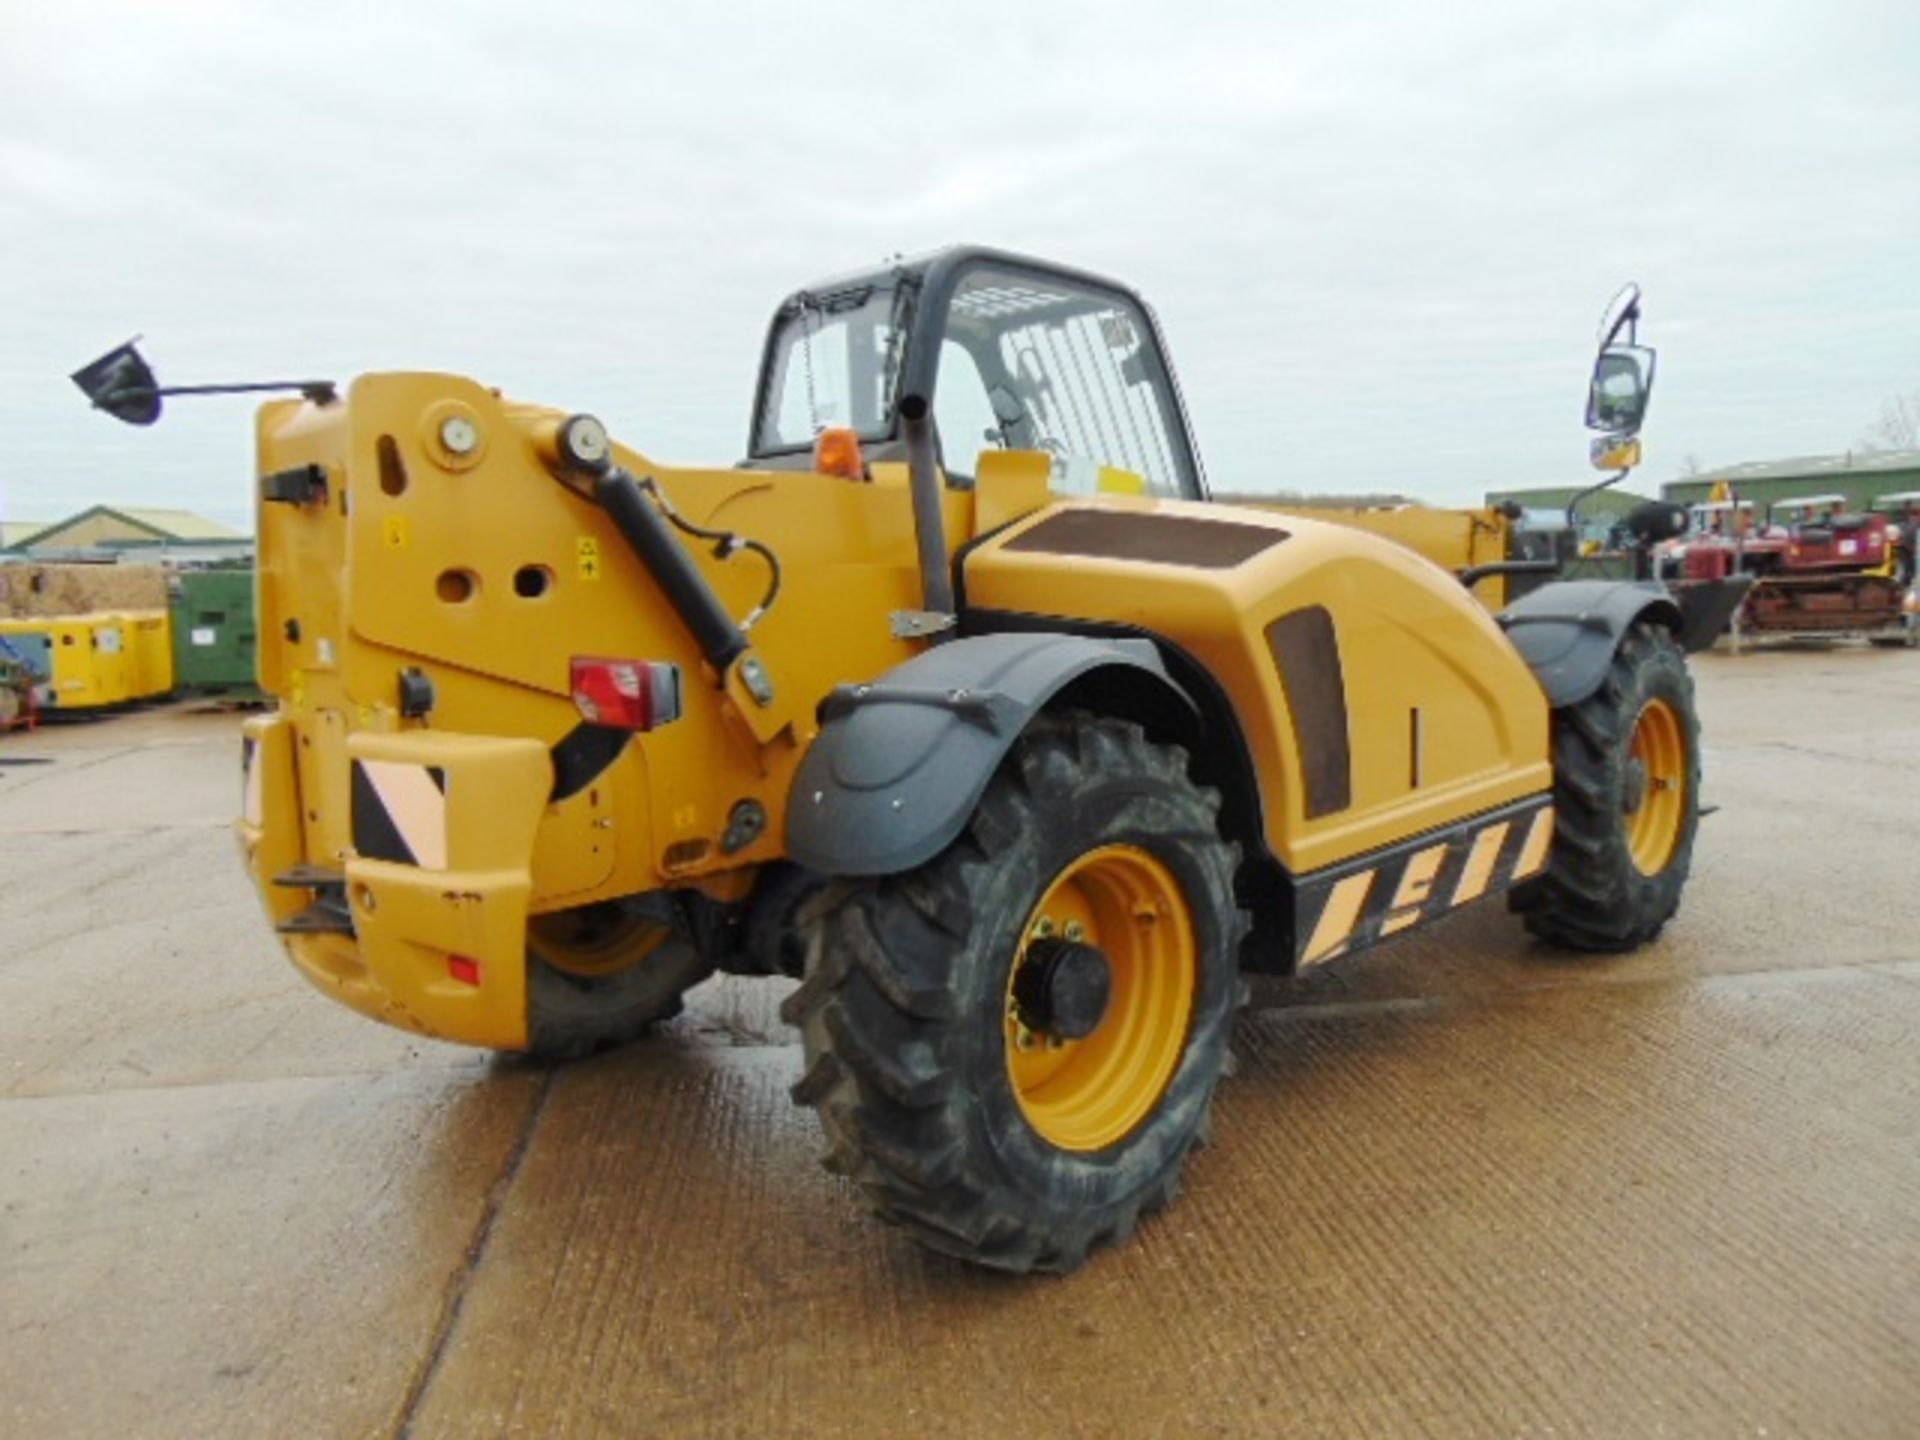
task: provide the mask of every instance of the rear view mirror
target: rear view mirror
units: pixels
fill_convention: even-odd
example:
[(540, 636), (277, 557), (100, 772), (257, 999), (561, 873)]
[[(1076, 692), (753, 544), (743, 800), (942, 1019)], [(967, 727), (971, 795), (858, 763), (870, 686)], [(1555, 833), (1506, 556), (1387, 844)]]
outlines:
[(1604, 434), (1594, 437), (1589, 443), (1589, 458), (1592, 469), (1608, 471), (1623, 471), (1638, 467), (1642, 458), (1642, 446), (1637, 438), (1618, 435)]
[(1587, 428), (1623, 438), (1631, 437), (1640, 428), (1646, 413), (1655, 373), (1655, 352), (1649, 347), (1627, 344), (1612, 344), (1601, 351), (1596, 361), (1590, 387), (1586, 422)]
[(272, 381), (160, 387), (148, 362), (137, 351), (138, 336), (81, 368), (70, 377), (96, 408), (132, 425), (150, 426), (160, 418), (163, 397), (179, 395), (220, 395), (298, 390), (306, 400), (317, 405), (330, 405), (338, 399), (335, 383), (326, 380)]
[(129, 424), (141, 426), (153, 425), (161, 413), (161, 400), (152, 369), (138, 352), (137, 338), (111, 351), (73, 373), (71, 378), (88, 397), (94, 406)]

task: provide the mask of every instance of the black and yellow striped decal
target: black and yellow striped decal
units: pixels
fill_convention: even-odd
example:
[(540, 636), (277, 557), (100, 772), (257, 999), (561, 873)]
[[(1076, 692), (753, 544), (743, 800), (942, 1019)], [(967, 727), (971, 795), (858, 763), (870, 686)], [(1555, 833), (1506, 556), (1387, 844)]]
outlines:
[(1296, 892), (1295, 968), (1304, 969), (1354, 952), (1438, 918), (1477, 899), (1501, 892), (1538, 871), (1544, 864), (1553, 834), (1553, 810), (1546, 793), (1299, 879)]
[(363, 858), (384, 860), (438, 870), (447, 869), (446, 773), (442, 768), (380, 760), (354, 760), (351, 767), (351, 830), (354, 849)]

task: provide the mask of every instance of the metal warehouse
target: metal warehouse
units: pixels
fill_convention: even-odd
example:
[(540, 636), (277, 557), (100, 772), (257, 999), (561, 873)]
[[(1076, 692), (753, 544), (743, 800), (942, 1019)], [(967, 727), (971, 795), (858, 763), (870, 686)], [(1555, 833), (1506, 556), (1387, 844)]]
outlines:
[(1763, 509), (1782, 500), (1816, 494), (1844, 495), (1849, 509), (1862, 510), (1882, 496), (1920, 490), (1920, 451), (1851, 451), (1840, 454), (1738, 464), (1663, 484), (1662, 496), (1669, 501), (1690, 505), (1708, 500), (1716, 484), (1726, 482), (1741, 500), (1748, 500)]

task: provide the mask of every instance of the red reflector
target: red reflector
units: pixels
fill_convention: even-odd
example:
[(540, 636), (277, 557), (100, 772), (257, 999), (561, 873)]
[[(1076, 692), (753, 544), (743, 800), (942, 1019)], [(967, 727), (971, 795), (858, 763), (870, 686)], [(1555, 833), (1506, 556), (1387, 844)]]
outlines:
[(480, 966), (477, 960), (469, 957), (457, 955), (449, 955), (447, 959), (448, 974), (452, 979), (471, 986), (478, 986), (480, 982)]
[(578, 711), (588, 723), (643, 732), (678, 719), (681, 713), (681, 685), (679, 668), (671, 662), (652, 662), (591, 657), (572, 657), (570, 672), (570, 689)]

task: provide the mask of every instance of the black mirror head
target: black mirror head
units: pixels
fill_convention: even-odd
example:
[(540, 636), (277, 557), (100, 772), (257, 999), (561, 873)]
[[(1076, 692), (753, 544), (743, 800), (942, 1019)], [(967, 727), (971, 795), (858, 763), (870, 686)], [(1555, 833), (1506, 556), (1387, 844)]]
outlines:
[(1678, 537), (1685, 533), (1688, 523), (1688, 512), (1684, 506), (1664, 501), (1647, 501), (1635, 507), (1628, 515), (1626, 521), (1627, 528), (1640, 544), (1649, 545)]
[(94, 406), (129, 424), (143, 426), (152, 425), (161, 415), (161, 399), (152, 369), (137, 350), (137, 339), (116, 348), (73, 373), (71, 378), (88, 397)]
[(1633, 436), (1643, 423), (1652, 390), (1655, 368), (1655, 352), (1649, 347), (1629, 345), (1611, 345), (1601, 351), (1596, 360), (1589, 392), (1586, 423), (1588, 428), (1626, 439)]

